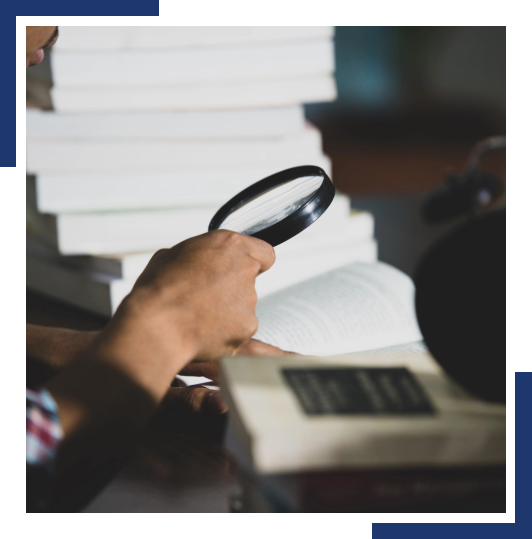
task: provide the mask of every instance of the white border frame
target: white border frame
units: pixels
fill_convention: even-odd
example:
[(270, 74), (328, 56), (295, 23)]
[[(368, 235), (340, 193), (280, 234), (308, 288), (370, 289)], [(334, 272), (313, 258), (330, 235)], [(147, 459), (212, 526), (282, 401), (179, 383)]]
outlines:
[[(354, 522), (391, 523), (515, 523), (515, 337), (507, 337), (506, 342), (506, 508), (506, 513), (343, 513), (339, 515), (340, 523)], [(26, 202), (26, 30), (26, 26), (181, 26), (193, 26), (193, 17), (46, 17), (17, 17), (16, 24), (16, 107), (17, 129), (16, 137), (17, 195), (17, 202)]]

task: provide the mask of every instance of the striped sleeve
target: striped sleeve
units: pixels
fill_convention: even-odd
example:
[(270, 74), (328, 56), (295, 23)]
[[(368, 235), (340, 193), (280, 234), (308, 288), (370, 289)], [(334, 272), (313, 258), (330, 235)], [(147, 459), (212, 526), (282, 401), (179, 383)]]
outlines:
[(57, 447), (62, 439), (63, 434), (57, 411), (57, 406), (53, 398), (49, 392), (43, 389), (36, 391), (26, 389), (26, 462), (29, 466), (50, 468), (53, 463), (56, 453)]

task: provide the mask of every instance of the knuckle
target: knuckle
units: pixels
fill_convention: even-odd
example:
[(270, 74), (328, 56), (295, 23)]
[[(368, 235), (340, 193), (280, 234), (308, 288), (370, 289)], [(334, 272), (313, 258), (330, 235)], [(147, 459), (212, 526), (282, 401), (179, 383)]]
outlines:
[(241, 246), (242, 242), (242, 235), (236, 232), (230, 230), (221, 229), (210, 232), (212, 238), (215, 245), (224, 249), (224, 250), (233, 249)]
[(223, 232), (223, 237), (224, 241), (230, 245), (239, 245), (242, 241), (242, 235), (236, 232), (228, 230), (223, 230), (219, 232)]
[(151, 260), (158, 259), (169, 251), (170, 250), (166, 248), (162, 248), (155, 252), (152, 257)]

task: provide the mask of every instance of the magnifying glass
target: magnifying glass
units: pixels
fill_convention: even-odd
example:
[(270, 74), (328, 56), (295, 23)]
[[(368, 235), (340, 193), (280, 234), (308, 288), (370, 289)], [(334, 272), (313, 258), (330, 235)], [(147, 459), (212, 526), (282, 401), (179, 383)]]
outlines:
[(261, 239), (275, 247), (300, 233), (318, 219), (329, 207), (335, 195), (335, 188), (324, 170), (319, 167), (307, 165), (288, 169), (261, 180), (242, 191), (220, 208), (209, 224), (209, 231), (223, 228)]

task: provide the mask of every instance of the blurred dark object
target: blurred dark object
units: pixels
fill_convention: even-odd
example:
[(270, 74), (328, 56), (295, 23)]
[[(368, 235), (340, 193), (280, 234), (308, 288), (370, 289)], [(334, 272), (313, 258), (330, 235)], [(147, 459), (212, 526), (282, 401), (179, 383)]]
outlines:
[(503, 192), (502, 182), (495, 176), (479, 169), (483, 156), (490, 151), (505, 147), (505, 137), (491, 137), (476, 144), (469, 156), (463, 174), (450, 174), (445, 185), (431, 192), (422, 206), (422, 214), (427, 222), (438, 224), (458, 217), (469, 216), (470, 220), (436, 243), (422, 260), (416, 275), (416, 309), (420, 328), (428, 348), (447, 373), (465, 388), (481, 398), (497, 402), (504, 402), (506, 381), (505, 336), (506, 319), (505, 314), (506, 210), (498, 209), (477, 217), (478, 211), (492, 204)]
[(495, 175), (478, 168), (484, 154), (492, 150), (505, 147), (505, 137), (491, 137), (477, 144), (471, 153), (463, 173), (459, 174), (452, 172), (448, 174), (445, 184), (432, 191), (423, 204), (422, 213), (424, 220), (430, 224), (438, 224), (466, 215), (474, 216), (476, 212), (494, 203), (503, 192), (503, 184)]
[(424, 202), (422, 210), (424, 220), (430, 224), (439, 224), (472, 212), (484, 205), (491, 204), (503, 191), (501, 182), (495, 175), (478, 170), (474, 170), (462, 176), (454, 173), (449, 174), (444, 185), (434, 190), (429, 199)]
[(475, 218), (460, 226), (435, 245), (422, 259), (416, 274), (416, 308), (419, 325), (428, 348), (447, 373), (467, 390), (479, 397), (493, 402), (505, 402), (506, 376), (506, 293), (506, 209), (497, 209)]

